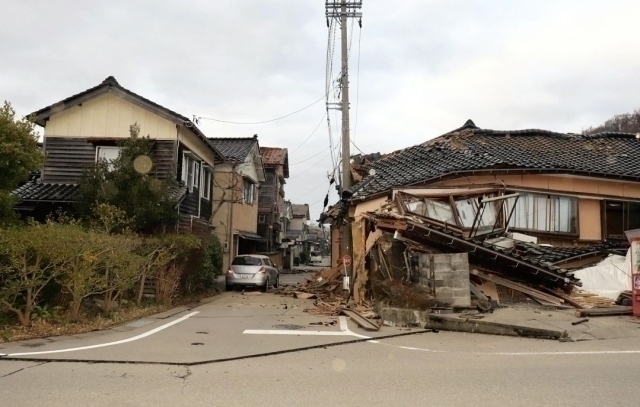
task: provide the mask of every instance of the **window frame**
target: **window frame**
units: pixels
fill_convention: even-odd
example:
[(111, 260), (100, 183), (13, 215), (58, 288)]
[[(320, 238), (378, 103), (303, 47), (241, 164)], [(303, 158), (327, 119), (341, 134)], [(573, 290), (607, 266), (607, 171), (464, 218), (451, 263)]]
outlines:
[[(98, 145), (96, 148), (96, 158), (95, 160), (97, 164), (101, 159), (107, 163), (109, 172), (114, 170), (114, 166), (113, 161), (119, 157), (121, 149), (121, 147), (117, 146), (110, 146)], [(115, 158), (111, 159), (108, 160), (101, 157), (100, 156), (100, 152), (103, 151), (109, 151), (109, 150), (113, 151), (114, 149), (117, 153), (117, 154)]]
[(211, 190), (212, 178), (213, 176), (211, 172), (207, 167), (203, 166), (202, 171), (200, 194), (201, 198), (207, 200), (211, 200)]
[[(519, 191), (519, 197), (509, 225), (506, 225), (509, 230), (524, 231), (522, 232), (561, 236), (570, 236), (574, 237), (580, 235), (579, 218), (579, 201), (578, 197), (550, 193), (532, 192), (525, 192)], [(548, 229), (555, 229), (557, 224), (561, 226), (556, 229), (561, 229), (562, 209), (561, 199), (565, 199), (569, 201), (568, 225), (571, 230), (567, 231), (555, 230)], [(533, 202), (529, 203), (530, 199), (537, 199), (539, 203), (544, 198), (544, 230), (540, 229), (541, 220), (537, 218), (538, 214), (543, 211), (541, 208), (534, 209), (534, 214), (530, 215), (528, 211), (537, 205)], [(524, 216), (535, 216), (537, 217), (532, 220), (534, 228), (516, 226), (516, 222)], [(527, 211), (526, 215), (518, 214), (518, 206), (526, 205)], [(511, 205), (508, 201), (506, 204), (508, 212), (512, 209)]]
[(189, 192), (193, 192), (194, 188), (200, 189), (200, 182), (201, 178), (200, 173), (202, 170), (202, 166), (200, 160), (193, 156), (190, 151), (184, 151), (182, 158), (182, 174), (181, 179), (185, 184), (188, 188)]
[(248, 178), (243, 178), (243, 202), (244, 204), (253, 205), (255, 202), (255, 184)]
[(259, 214), (258, 217), (258, 223), (261, 224), (265, 224), (266, 222), (266, 215), (262, 214)]
[[(640, 202), (634, 201), (627, 201), (617, 200), (603, 200), (602, 203), (601, 216), (603, 217), (602, 226), (602, 236), (604, 240), (627, 240), (624, 231), (636, 229), (638, 228), (630, 225), (630, 216), (631, 210), (630, 205), (640, 205)], [(609, 222), (610, 218), (607, 214), (607, 210), (608, 204), (617, 204), (621, 205), (622, 227), (622, 234), (609, 234)]]

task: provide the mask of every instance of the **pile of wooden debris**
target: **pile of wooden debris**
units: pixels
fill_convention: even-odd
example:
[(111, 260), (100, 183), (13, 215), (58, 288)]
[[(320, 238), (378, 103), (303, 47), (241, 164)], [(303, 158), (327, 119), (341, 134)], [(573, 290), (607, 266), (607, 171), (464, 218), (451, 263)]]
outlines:
[(368, 304), (355, 306), (350, 305), (348, 296), (344, 295), (343, 284), (344, 269), (342, 265), (319, 271), (304, 283), (296, 286), (285, 286), (277, 290), (276, 293), (286, 296), (291, 296), (302, 299), (313, 299), (315, 307), (304, 309), (304, 312), (317, 316), (331, 316), (346, 315), (356, 322), (358, 325), (367, 330), (375, 331), (379, 330), (380, 326), (377, 321), (371, 320), (379, 317), (376, 314)]

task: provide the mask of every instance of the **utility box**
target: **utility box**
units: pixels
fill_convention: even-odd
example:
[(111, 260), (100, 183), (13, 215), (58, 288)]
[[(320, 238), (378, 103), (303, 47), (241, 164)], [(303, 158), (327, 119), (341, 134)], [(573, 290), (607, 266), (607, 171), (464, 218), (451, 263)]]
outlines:
[(631, 261), (631, 278), (632, 300), (633, 315), (640, 318), (640, 229), (636, 229), (634, 230), (624, 232), (629, 242), (631, 247), (630, 249), (631, 253), (630, 257)]

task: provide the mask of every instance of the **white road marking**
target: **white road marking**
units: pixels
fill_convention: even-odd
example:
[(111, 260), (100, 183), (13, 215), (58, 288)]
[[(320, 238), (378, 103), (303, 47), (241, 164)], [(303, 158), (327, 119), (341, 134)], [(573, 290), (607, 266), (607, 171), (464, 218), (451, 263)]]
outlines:
[(292, 330), (260, 330), (248, 329), (243, 331), (244, 334), (255, 334), (278, 335), (289, 335), (312, 336), (352, 336), (365, 339), (370, 339), (370, 337), (361, 335), (353, 332), (349, 330), (346, 316), (339, 316), (339, 326), (340, 330), (339, 332), (333, 331), (314, 331)]
[(117, 345), (136, 341), (152, 335), (179, 323), (200, 312), (194, 311), (182, 317), (144, 333), (127, 339), (111, 342), (81, 347), (47, 351), (31, 352), (7, 354), (0, 354), (0, 356), (8, 357), (23, 356), (27, 356), (49, 354), (61, 353), (92, 349)]
[(344, 332), (328, 331), (313, 331), (291, 330), (254, 330), (248, 329), (242, 332), (245, 334), (256, 334), (279, 335), (290, 335), (311, 336), (315, 335), (320, 336), (348, 336), (350, 335)]

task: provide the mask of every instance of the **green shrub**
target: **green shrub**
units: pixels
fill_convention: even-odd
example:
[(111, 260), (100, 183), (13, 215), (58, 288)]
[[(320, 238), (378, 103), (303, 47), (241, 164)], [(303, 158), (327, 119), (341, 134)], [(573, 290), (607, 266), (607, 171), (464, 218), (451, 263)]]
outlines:
[(41, 292), (52, 281), (61, 275), (62, 271), (61, 265), (65, 259), (65, 248), (62, 239), (58, 239), (59, 225), (48, 223), (44, 224), (34, 224), (24, 228), (11, 228), (0, 231), (0, 309), (14, 313), (23, 326), (29, 326), (31, 322), (31, 316), (40, 299)]
[(310, 256), (309, 252), (304, 251), (300, 253), (300, 263), (303, 264), (308, 264), (310, 260)]

